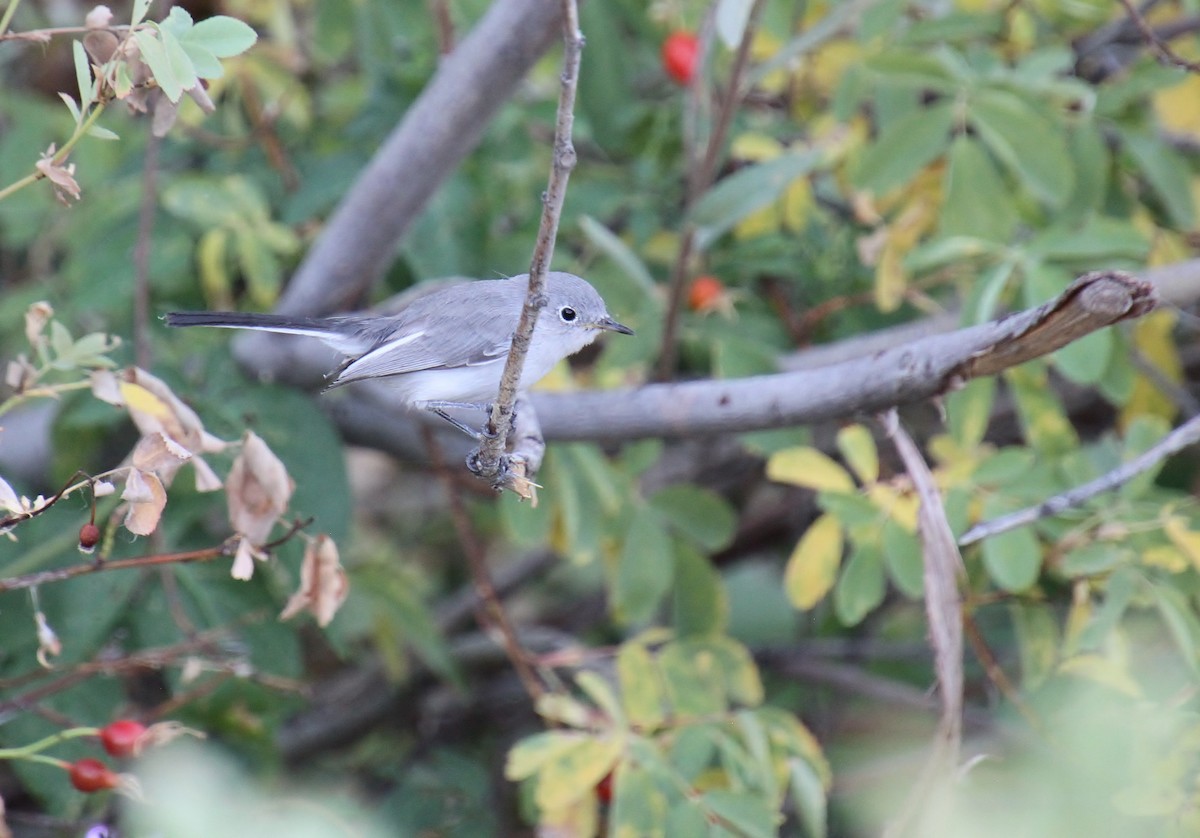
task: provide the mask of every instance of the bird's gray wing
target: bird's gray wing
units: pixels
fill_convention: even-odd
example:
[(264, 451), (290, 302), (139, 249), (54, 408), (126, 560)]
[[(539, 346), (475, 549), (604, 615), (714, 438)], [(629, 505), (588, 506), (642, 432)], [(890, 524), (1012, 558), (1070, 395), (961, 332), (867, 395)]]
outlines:
[(375, 345), (368, 351), (348, 361), (338, 372), (331, 387), (358, 380), (404, 374), (424, 370), (470, 366), (495, 361), (508, 353), (519, 313), (520, 295), (515, 295), (516, 307), (510, 306), (505, 298), (498, 312), (495, 305), (480, 305), (480, 295), (471, 288), (484, 283), (470, 283), (463, 286), (456, 286), (417, 300), (408, 308), (393, 317), (385, 327), (381, 327)]

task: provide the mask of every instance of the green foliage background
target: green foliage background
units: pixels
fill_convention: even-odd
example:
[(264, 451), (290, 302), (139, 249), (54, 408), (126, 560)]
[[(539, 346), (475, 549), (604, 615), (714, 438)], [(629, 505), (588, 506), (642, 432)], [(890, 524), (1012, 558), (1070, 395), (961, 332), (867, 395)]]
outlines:
[[(121, 809), (72, 791), (57, 768), (6, 760), (0, 788), (11, 812), (48, 812), (67, 832), (83, 821), (131, 817), (146, 830), (190, 821), (214, 835), (304, 795), (329, 835), (351, 821), (387, 834), (513, 834), (521, 820), (621, 835), (871, 834), (898, 812), (933, 730), (914, 496), (892, 457), (858, 424), (815, 435), (798, 429), (742, 435), (733, 475), (693, 466), (688, 481), (665, 486), (646, 478), (681, 446), (653, 440), (606, 450), (583, 442), (550, 447), (536, 510), (509, 497), (472, 500), (469, 512), (498, 568), (529, 552), (552, 550), (561, 559), (511, 597), (518, 623), (556, 630), (559, 686), (533, 708), (505, 666), (471, 656), (475, 627), (441, 630), (437, 610), (466, 580), (465, 562), (430, 473), (388, 471), (388, 485), (357, 480), (331, 422), (304, 394), (247, 380), (227, 356), (228, 334), (171, 334), (151, 322), (153, 366), (223, 439), (253, 428), (287, 465), (298, 486), (291, 509), (341, 544), (353, 594), (328, 630), (274, 619), (295, 584), (300, 548), (289, 543), (246, 584), (219, 562), (140, 574), (105, 573), (41, 588), (39, 603), (65, 645), (54, 672), (38, 674), (31, 600), (20, 592), (0, 596), (0, 745), (13, 748), (64, 728), (161, 711), (209, 734), (211, 751), (145, 770), (169, 804)], [(659, 353), (667, 280), (689, 227), (699, 242), (685, 273), (716, 275), (730, 294), (723, 311), (682, 313), (679, 377), (736, 377), (775, 370), (779, 354), (952, 308), (969, 324), (1054, 297), (1081, 271), (1171, 264), (1193, 255), (1200, 80), (1139, 53), (1103, 66), (1079, 46), (1122, 14), (1112, 2), (765, 3), (751, 53), (749, 94), (735, 111), (713, 185), (688, 202), (684, 92), (663, 76), (657, 49), (670, 29), (700, 29), (708, 6), (695, 0), (591, 0), (581, 10), (586, 38), (575, 139), (580, 155), (564, 213), (556, 266), (586, 275), (639, 338), (613, 342), (584, 370), (555, 372), (550, 386), (612, 386), (646, 380)], [(968, 752), (991, 755), (965, 773), (944, 834), (1192, 834), (1196, 826), (1199, 530), (1190, 457), (1182, 457), (1073, 513), (996, 537), (966, 551)], [(149, 272), (154, 310), (270, 307), (330, 211), (438, 66), (438, 32), (428, 2), (226, 1), (220, 11), (255, 25), (261, 42), (208, 88), (219, 108), (207, 118), (189, 104), (159, 150)], [(1176, 420), (1177, 406), (1137, 366), (1185, 382), (1174, 312), (1165, 310), (949, 396), (945, 426), (923, 434), (955, 532), (1088, 481), (1149, 447)], [(48, 299), (72, 333), (133, 333), (133, 265), (148, 139), (146, 121), (111, 108), (101, 121), (120, 141), (84, 140), (71, 156), (84, 197), (64, 209), (42, 182), (0, 202), (0, 352), (23, 352), (20, 319), (32, 301)], [(517, 274), (529, 263), (548, 166), (559, 69), (557, 51), (542, 60), (401, 242), (377, 300), (431, 277)], [(20, 176), (72, 127), (52, 70), (71, 69), (70, 35), (45, 47), (0, 41), (0, 187)], [(338, 671), (359, 666), (385, 671), (398, 717), (286, 765), (279, 747), (286, 725)], [(76, 470), (112, 468), (135, 438), (121, 412), (76, 393), (56, 406), (49, 473), (6, 477), (24, 494), (51, 493)], [(74, 498), (0, 542), (2, 577), (79, 562), (74, 535), (89, 511)], [(222, 502), (179, 483), (172, 488), (160, 537), (148, 544), (117, 534), (112, 557), (212, 546), (227, 535)], [(220, 626), (229, 631), (148, 674), (104, 671), (38, 693), (35, 688), (86, 663), (186, 641)], [(716, 41), (702, 89), (727, 85), (734, 52)], [(458, 35), (485, 11), (483, 0), (448, 4)], [(14, 30), (52, 25), (26, 3)], [(1161, 22), (1198, 12), (1184, 2), (1162, 6)], [(612, 772), (613, 803), (601, 806), (593, 787)], [(73, 759), (94, 750), (77, 739), (55, 753)], [(451, 720), (449, 730), (421, 730), (420, 719)], [(189, 656), (215, 664), (196, 680)], [(1173, 44), (1194, 55), (1191, 34)]]

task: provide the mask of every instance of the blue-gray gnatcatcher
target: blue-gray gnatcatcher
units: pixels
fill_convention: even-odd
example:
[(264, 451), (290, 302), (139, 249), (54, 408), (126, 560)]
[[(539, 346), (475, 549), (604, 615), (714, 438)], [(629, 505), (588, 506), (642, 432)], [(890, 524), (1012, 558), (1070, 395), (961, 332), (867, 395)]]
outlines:
[[(418, 297), (395, 315), (350, 314), (320, 318), (296, 318), (280, 315), (228, 312), (172, 312), (165, 316), (170, 326), (205, 326), (259, 330), (316, 337), (348, 357), (332, 376), (330, 388), (365, 379), (390, 378), (403, 402), (412, 407), (433, 411), (471, 435), (476, 433), (445, 413), (446, 408), (478, 407), (495, 397), (528, 287), (528, 273), (508, 279), (469, 282), (450, 286)], [(564, 272), (549, 272), (544, 286), (547, 302), (538, 319), (519, 384), (522, 391), (540, 380), (560, 361), (591, 343), (605, 330), (633, 335), (632, 330), (611, 318), (599, 293), (583, 278)]]

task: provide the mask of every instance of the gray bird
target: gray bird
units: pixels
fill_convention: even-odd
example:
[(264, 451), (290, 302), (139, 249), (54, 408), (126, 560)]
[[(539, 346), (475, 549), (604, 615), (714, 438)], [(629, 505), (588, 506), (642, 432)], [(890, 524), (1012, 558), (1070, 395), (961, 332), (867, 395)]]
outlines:
[[(352, 314), (318, 318), (298, 318), (281, 315), (228, 312), (171, 312), (165, 318), (167, 325), (248, 329), (316, 337), (348, 357), (332, 376), (329, 388), (367, 379), (388, 378), (407, 406), (432, 411), (474, 437), (476, 433), (446, 413), (448, 408), (481, 407), (495, 396), (527, 292), (528, 273), (508, 279), (477, 281), (454, 285), (420, 296), (394, 315)], [(546, 306), (541, 310), (518, 387), (523, 391), (545, 376), (558, 362), (593, 342), (604, 330), (632, 335), (634, 331), (612, 319), (599, 293), (583, 278), (564, 272), (549, 272), (545, 283)]]

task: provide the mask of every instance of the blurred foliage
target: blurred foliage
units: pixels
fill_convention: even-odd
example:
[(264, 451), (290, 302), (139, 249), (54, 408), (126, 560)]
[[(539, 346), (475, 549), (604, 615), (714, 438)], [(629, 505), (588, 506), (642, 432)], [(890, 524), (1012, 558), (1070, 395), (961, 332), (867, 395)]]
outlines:
[[(825, 445), (799, 429), (744, 435), (744, 448), (765, 459), (765, 478), (643, 488), (673, 446), (654, 440), (607, 450), (581, 443), (550, 447), (536, 509), (509, 496), (470, 504), (472, 519), (496, 562), (550, 548), (564, 561), (513, 596), (518, 623), (552, 625), (570, 639), (535, 716), (475, 668), (437, 609), (467, 577), (446, 513), (424, 476), (354, 474), (329, 419), (305, 395), (245, 379), (226, 354), (227, 333), (174, 335), (149, 322), (153, 367), (222, 439), (253, 429), (278, 454), (297, 484), (289, 509), (340, 543), (352, 586), (349, 601), (325, 631), (274, 619), (299, 576), (300, 547), (287, 543), (245, 583), (219, 562), (105, 573), (0, 596), (0, 746), (16, 747), (71, 725), (100, 725), (121, 715), (167, 714), (211, 734), (205, 751), (169, 749), (134, 767), (163, 805), (120, 809), (135, 831), (213, 835), (264, 822), (300, 834), (506, 834), (525, 821), (614, 835), (872, 835), (900, 810), (933, 728), (927, 716), (870, 699), (872, 685), (923, 691), (930, 685), (915, 493), (866, 424), (847, 424)], [(728, 292), (717, 306), (682, 310), (680, 375), (734, 377), (774, 371), (780, 354), (811, 342), (847, 338), (947, 307), (969, 324), (1054, 297), (1079, 271), (1164, 265), (1189, 257), (1195, 244), (1200, 80), (1104, 35), (1123, 13), (1108, 0), (765, 2), (712, 183), (690, 197), (684, 185), (714, 121), (711, 96), (728, 88), (748, 1), (720, 0), (697, 115), (659, 65), (659, 45), (670, 30), (701, 31), (709, 4), (700, 0), (592, 0), (583, 5), (584, 52), (573, 172), (558, 247), (558, 267), (587, 275), (638, 340), (612, 341), (592, 364), (556, 369), (544, 386), (565, 390), (642, 382), (659, 354), (668, 281), (688, 230), (696, 237), (684, 274), (715, 276)], [(112, 104), (96, 122), (119, 140), (83, 136), (70, 154), (82, 199), (65, 209), (42, 182), (0, 200), (0, 351), (6, 359), (31, 351), (18, 324), (33, 301), (49, 299), (60, 318), (52, 337), (57, 393), (48, 469), (18, 471), (9, 452), (43, 442), (0, 436), (0, 472), (21, 495), (53, 494), (77, 470), (117, 467), (137, 437), (123, 412), (71, 389), (99, 356), (132, 363), (130, 341), (113, 351), (99, 334), (134, 334), (135, 262), (149, 142), (158, 144), (147, 280), (154, 309), (269, 308), (328, 214), (439, 65), (437, 9), (445, 8), (458, 39), (485, 10), (486, 1), (223, 0), (218, 11), (254, 25), (260, 42), (208, 83), (214, 114), (182, 98), (175, 127), (152, 141), (147, 120)], [(1195, 835), (1200, 534), (1190, 458), (1181, 457), (1074, 511), (988, 540), (966, 551), (965, 610), (995, 661), (967, 662), (975, 752), (992, 755), (967, 770), (944, 834)], [(945, 429), (925, 441), (954, 532), (1091, 480), (1150, 447), (1170, 426), (1179, 408), (1140, 365), (1175, 385), (1185, 381), (1174, 312), (1163, 311), (948, 396)], [(479, 149), (446, 181), (401, 243), (377, 300), (428, 277), (517, 274), (529, 263), (548, 167), (560, 59), (552, 50), (488, 127)], [(309, 687), (370, 659), (407, 690), (417, 715), (448, 703), (475, 708), (458, 733), (376, 725), (352, 743), (285, 767), (278, 743)], [(0, 41), (0, 190), (82, 123), (55, 94), (81, 95), (72, 34), (45, 45)], [(222, 502), (178, 482), (152, 539), (133, 540), (98, 508), (108, 559), (212, 547), (229, 534)], [(74, 495), (0, 542), (2, 577), (71, 565), (89, 504)], [(5, 760), (0, 784), (9, 812), (47, 812), (66, 824), (114, 817), (111, 807), (71, 790), (56, 767)], [(87, 8), (23, 2), (12, 30), (79, 25)], [(43, 613), (64, 645), (53, 672), (40, 672), (34, 613)], [(827, 672), (843, 693), (771, 661), (780, 649)], [(1064, 382), (1099, 393), (1105, 405), (1082, 417), (1070, 411)], [(1157, 4), (1153, 24), (1191, 19), (1194, 3)], [(179, 644), (187, 648), (142, 669), (112, 664)], [(73, 739), (58, 755), (86, 756), (87, 744)], [(997, 437), (999, 405), (1016, 427)], [(198, 23), (213, 9), (181, 2)], [(1193, 35), (1171, 45), (1194, 57)], [(611, 803), (594, 791), (609, 776)]]

